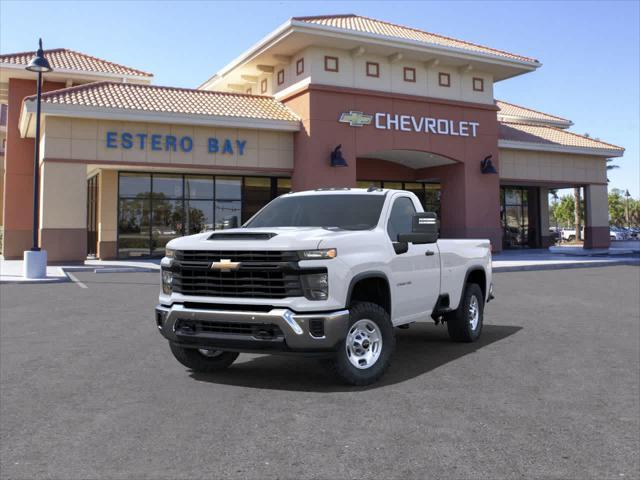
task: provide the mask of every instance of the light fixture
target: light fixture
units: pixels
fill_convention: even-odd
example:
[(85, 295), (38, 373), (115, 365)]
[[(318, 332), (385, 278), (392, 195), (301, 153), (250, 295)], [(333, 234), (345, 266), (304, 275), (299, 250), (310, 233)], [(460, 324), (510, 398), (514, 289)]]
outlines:
[(42, 39), (39, 39), (39, 47), (35, 55), (31, 60), (26, 69), (26, 70), (39, 73), (45, 73), (50, 72), (53, 70), (49, 62), (44, 55), (42, 44)]
[(341, 143), (331, 152), (330, 159), (330, 163), (332, 167), (348, 167), (347, 161), (343, 158), (341, 150)]
[(484, 174), (496, 174), (498, 173), (492, 163), (492, 155), (487, 155), (480, 163), (481, 173)]

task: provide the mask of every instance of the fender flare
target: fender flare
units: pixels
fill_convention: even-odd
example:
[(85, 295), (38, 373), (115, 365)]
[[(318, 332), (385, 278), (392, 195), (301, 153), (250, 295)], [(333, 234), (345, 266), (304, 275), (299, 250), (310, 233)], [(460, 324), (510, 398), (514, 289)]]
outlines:
[(354, 288), (357, 283), (363, 280), (371, 278), (377, 278), (381, 279), (385, 281), (389, 289), (389, 294), (391, 299), (391, 286), (389, 280), (387, 276), (384, 272), (380, 271), (365, 271), (367, 272), (362, 272), (354, 276), (351, 280), (348, 287), (345, 306), (348, 307), (350, 304), (353, 291)]
[(485, 298), (486, 303), (486, 299), (490, 285), (486, 285), (487, 279), (487, 272), (484, 266), (480, 265), (475, 265), (468, 268), (464, 278), (463, 289), (468, 282), (469, 277), (472, 273), (476, 271), (480, 271), (484, 274), (485, 280), (485, 284), (483, 294)]

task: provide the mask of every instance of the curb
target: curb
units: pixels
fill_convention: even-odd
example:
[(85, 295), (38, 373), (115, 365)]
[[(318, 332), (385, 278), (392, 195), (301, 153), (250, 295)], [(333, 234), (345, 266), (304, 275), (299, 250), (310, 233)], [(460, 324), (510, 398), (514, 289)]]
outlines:
[(511, 266), (494, 266), (492, 269), (493, 272), (507, 272), (530, 271), (555, 270), (602, 267), (626, 265), (640, 266), (640, 260), (636, 259), (628, 259), (624, 260), (604, 261), (582, 262), (578, 263), (552, 264), (527, 265)]

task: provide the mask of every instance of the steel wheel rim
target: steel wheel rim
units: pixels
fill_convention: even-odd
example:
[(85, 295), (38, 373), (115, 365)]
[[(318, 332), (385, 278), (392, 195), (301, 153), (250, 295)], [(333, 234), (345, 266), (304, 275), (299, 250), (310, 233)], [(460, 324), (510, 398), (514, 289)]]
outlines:
[(219, 350), (208, 349), (204, 349), (202, 348), (197, 351), (202, 355), (208, 358), (214, 358), (220, 356), (223, 352)]
[(469, 313), (469, 323), (472, 330), (476, 330), (477, 326), (478, 326), (480, 313), (479, 308), (479, 303), (477, 297), (474, 295), (472, 295), (469, 304), (468, 315)]
[(349, 330), (346, 339), (345, 347), (348, 360), (355, 367), (359, 369), (365, 369), (369, 368), (375, 364), (379, 358), (382, 350), (382, 333), (377, 324), (368, 319), (361, 319), (354, 323)]

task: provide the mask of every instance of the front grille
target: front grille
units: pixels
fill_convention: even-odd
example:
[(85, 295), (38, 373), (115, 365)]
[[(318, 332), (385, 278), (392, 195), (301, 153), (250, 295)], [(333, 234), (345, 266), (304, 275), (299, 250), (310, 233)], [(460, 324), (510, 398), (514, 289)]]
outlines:
[[(174, 273), (173, 291), (187, 295), (213, 296), (222, 297), (281, 298), (303, 296), (296, 252), (276, 251), (177, 251), (172, 268)], [(229, 271), (211, 270), (211, 263), (223, 260), (242, 263), (238, 270)]]
[(274, 324), (260, 324), (227, 322), (196, 320), (178, 320), (176, 323), (176, 333), (180, 335), (216, 334), (221, 335), (229, 334), (236, 335), (243, 335), (259, 339), (269, 340), (283, 338), (283, 333), (279, 326)]

